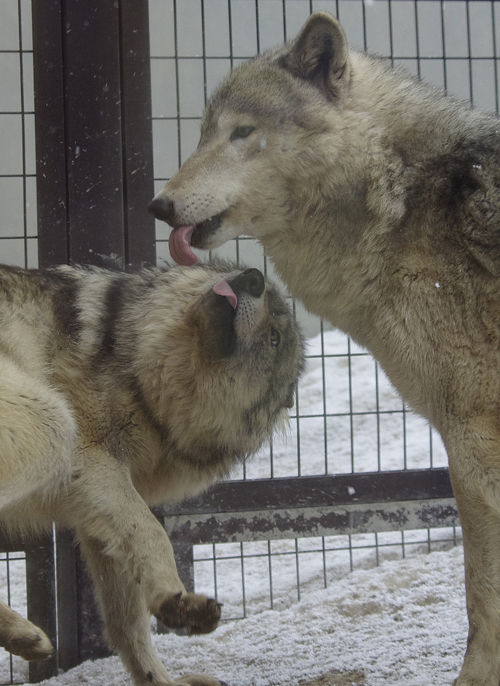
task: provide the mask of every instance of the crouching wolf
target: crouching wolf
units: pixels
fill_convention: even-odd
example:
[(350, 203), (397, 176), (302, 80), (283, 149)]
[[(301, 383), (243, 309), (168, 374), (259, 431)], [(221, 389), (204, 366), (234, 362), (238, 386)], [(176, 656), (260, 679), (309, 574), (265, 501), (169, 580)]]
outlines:
[(450, 471), (464, 534), (467, 604), (470, 628), (467, 651), (457, 686), (499, 686), (500, 674), (500, 120), (451, 99), (380, 60), (349, 49), (341, 25), (327, 13), (313, 14), (295, 40), (238, 67), (220, 86), (206, 106), (198, 149), (150, 204), (151, 212), (174, 227), (170, 240), (172, 258), (187, 265), (197, 261), (190, 247), (212, 248), (239, 234), (251, 235), (260, 241), (293, 295), (301, 299), (307, 308), (346, 332), (374, 354), (404, 399), (440, 431), (449, 456)]
[[(35, 530), (54, 522), (74, 528), (95, 585), (110, 646), (120, 654), (137, 686), (219, 686), (219, 680), (205, 675), (189, 675), (173, 681), (153, 651), (150, 638), (150, 618), (153, 613), (168, 626), (191, 634), (211, 632), (218, 624), (221, 609), (215, 600), (186, 591), (177, 573), (170, 540), (147, 506), (194, 495), (228, 472), (233, 464), (256, 451), (286, 419), (303, 361), (303, 342), (284, 300), (257, 269), (244, 270), (224, 265), (142, 271), (134, 274), (64, 267), (38, 272), (0, 266), (0, 524), (10, 529)], [(40, 630), (2, 604), (0, 608), (0, 645), (30, 660), (46, 658), (53, 651), (49, 640)]]

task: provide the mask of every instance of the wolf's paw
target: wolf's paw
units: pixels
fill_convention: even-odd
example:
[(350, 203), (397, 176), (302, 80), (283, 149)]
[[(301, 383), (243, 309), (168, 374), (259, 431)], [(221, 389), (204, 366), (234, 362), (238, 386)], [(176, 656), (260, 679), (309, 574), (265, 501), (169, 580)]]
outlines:
[[(217, 627), (221, 616), (221, 605), (214, 599), (193, 593), (179, 593), (169, 597), (161, 606), (157, 616), (169, 629), (184, 629), (188, 635), (209, 633)], [(200, 686), (211, 686), (206, 682), (200, 682)], [(197, 686), (197, 682), (193, 682), (193, 686)], [(217, 685), (219, 682), (214, 681)]]
[(41, 661), (50, 658), (54, 652), (54, 648), (51, 642), (44, 632), (37, 627), (26, 620), (26, 630), (21, 633), (14, 635), (7, 641), (4, 646), (7, 651), (23, 658), (28, 661)]
[(216, 678), (203, 674), (187, 674), (175, 679), (163, 679), (158, 681), (153, 675), (152, 672), (147, 672), (142, 678), (133, 680), (136, 686), (228, 686), (226, 683)]
[(207, 675), (186, 675), (174, 680), (173, 683), (176, 686), (228, 686), (225, 683), (215, 678), (211, 677)]

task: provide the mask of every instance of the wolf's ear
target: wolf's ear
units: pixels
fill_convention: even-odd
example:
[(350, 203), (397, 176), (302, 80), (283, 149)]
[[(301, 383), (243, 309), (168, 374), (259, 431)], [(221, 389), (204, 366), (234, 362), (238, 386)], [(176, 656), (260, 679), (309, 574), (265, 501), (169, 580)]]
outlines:
[(339, 90), (349, 79), (349, 61), (347, 41), (343, 30), (338, 20), (323, 11), (312, 14), (291, 46), (289, 52), (281, 56), (280, 65), (285, 68), (296, 76), (314, 84), (330, 98), (338, 96)]

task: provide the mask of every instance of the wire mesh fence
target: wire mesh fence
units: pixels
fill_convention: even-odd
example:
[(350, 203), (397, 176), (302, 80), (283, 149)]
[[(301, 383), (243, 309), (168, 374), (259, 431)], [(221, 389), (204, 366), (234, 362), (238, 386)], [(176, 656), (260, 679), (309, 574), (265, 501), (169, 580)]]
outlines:
[(271, 609), (282, 609), (292, 605), (304, 595), (327, 587), (353, 570), (374, 567), (386, 560), (400, 559), (448, 548), (460, 540), (460, 530), (454, 526), (440, 529), (413, 530), (394, 532), (376, 532), (364, 534), (330, 536), (204, 545), (196, 546), (194, 553), (195, 587), (202, 587), (204, 591), (214, 595), (224, 603), (224, 622), (240, 619)]
[(0, 210), (2, 218), (0, 225), (0, 241), (1, 259), (3, 263), (32, 267), (37, 266), (37, 237), (35, 158), (33, 70), (31, 15), (31, 3), (26, 0), (4, 0), (1, 9), (0, 34), (0, 145), (2, 152), (0, 159)]
[[(500, 0), (181, 0), (149, 0), (155, 184), (158, 190), (196, 148), (202, 111), (216, 84), (237, 64), (294, 36), (312, 11), (325, 10), (339, 17), (352, 47), (373, 52), (453, 95), (469, 100), (476, 107), (499, 111), (498, 43), (500, 38)], [(305, 311), (299, 303), (290, 303), (308, 338), (308, 369), (299, 389), (286, 438), (276, 437), (271, 446), (232, 474), (233, 479), (269, 478), (327, 474), (343, 474), (404, 469), (432, 469), (447, 464), (441, 440), (429, 426), (404, 406), (370, 355)], [(227, 618), (233, 619), (295, 601), (310, 589), (323, 586), (356, 567), (374, 565), (392, 556), (402, 557), (455, 544), (460, 538), (459, 527), (397, 531), (199, 545), (194, 550), (195, 583), (200, 590), (218, 595), (225, 605)], [(37, 239), (31, 0), (3, 0), (0, 12), (0, 209), (0, 246), (3, 263), (37, 267)], [(273, 267), (253, 240), (242, 237), (217, 250), (217, 255), (257, 267), (275, 279)], [(8, 601), (12, 582), (25, 585), (24, 554), (0, 554), (0, 584)], [(168, 260), (168, 226), (156, 222), (157, 260)], [(19, 679), (15, 664), (8, 658), (9, 677), (0, 676), (3, 684)]]

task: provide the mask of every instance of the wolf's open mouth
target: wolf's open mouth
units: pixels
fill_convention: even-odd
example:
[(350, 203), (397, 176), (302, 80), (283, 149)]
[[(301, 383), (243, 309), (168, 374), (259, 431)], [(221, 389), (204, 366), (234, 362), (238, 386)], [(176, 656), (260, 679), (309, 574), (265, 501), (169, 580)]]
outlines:
[(199, 244), (200, 240), (203, 242), (211, 236), (211, 234), (218, 230), (222, 223), (224, 212), (222, 212), (200, 223), (195, 225), (195, 230), (193, 234), (191, 244), (195, 247), (203, 247), (203, 245)]
[(204, 248), (207, 240), (213, 233), (219, 229), (222, 223), (224, 212), (217, 215), (195, 225), (194, 224), (175, 227), (172, 231), (169, 238), (169, 246), (170, 254), (173, 260), (180, 265), (189, 266), (193, 265), (197, 262), (197, 258), (190, 247)]

